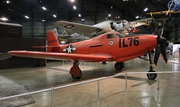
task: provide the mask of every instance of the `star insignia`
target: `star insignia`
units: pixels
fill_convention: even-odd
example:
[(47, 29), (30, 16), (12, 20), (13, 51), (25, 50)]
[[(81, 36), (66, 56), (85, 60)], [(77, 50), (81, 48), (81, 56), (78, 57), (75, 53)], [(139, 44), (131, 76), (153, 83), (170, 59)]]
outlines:
[(63, 49), (63, 51), (70, 54), (74, 52), (73, 51), (77, 50), (76, 49), (76, 47), (71, 46), (73, 45), (68, 45), (67, 47)]

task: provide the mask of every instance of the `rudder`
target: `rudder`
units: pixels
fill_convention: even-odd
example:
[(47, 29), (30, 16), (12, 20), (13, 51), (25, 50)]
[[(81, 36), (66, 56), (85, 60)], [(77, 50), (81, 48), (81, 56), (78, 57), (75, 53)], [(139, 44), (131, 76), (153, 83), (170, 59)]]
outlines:
[(48, 32), (47, 39), (47, 45), (50, 46), (59, 46), (59, 42), (53, 30), (49, 30)]
[(48, 32), (47, 39), (47, 45), (48, 49), (47, 47), (47, 52), (60, 52), (60, 48), (61, 50), (59, 42), (53, 30), (49, 30)]

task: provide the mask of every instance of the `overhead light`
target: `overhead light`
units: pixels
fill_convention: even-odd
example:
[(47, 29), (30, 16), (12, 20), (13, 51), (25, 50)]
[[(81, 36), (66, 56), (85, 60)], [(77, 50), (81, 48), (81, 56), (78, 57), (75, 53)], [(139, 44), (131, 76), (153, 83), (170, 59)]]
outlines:
[(111, 17), (111, 14), (109, 14), (108, 17)]
[(57, 17), (55, 14), (52, 16), (56, 18)]
[(47, 21), (43, 19), (42, 22), (43, 22)]
[(78, 14), (79, 17), (81, 17), (81, 14)]
[(140, 16), (136, 16), (136, 19), (140, 18), (138, 17)]
[(68, 0), (73, 3), (74, 2), (76, 1), (74, 0)]
[(47, 9), (43, 6), (42, 9), (45, 10)]
[(10, 0), (6, 0), (7, 5), (8, 4), (12, 2)]
[(29, 19), (29, 17), (27, 16), (24, 17), (27, 19)]
[(5, 21), (6, 21), (10, 20), (5, 17), (1, 17), (3, 18), (0, 18), (0, 20)]
[(76, 10), (76, 6), (73, 6), (73, 9)]
[(149, 8), (145, 8), (144, 11), (146, 12), (148, 9)]

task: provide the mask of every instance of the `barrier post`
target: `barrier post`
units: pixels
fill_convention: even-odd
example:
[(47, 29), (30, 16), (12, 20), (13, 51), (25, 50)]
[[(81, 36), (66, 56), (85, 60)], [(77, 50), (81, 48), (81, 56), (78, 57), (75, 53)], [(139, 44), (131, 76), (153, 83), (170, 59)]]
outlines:
[(52, 86), (51, 93), (51, 107), (54, 107), (54, 88)]
[(161, 89), (159, 87), (160, 83), (159, 85), (160, 81), (159, 76), (158, 78), (158, 83), (157, 90)]
[(100, 84), (98, 79), (97, 84), (98, 88), (97, 86), (98, 91), (97, 89), (98, 92), (98, 95), (97, 102), (100, 102)]
[(125, 90), (127, 93), (127, 74), (126, 72), (125, 79)]

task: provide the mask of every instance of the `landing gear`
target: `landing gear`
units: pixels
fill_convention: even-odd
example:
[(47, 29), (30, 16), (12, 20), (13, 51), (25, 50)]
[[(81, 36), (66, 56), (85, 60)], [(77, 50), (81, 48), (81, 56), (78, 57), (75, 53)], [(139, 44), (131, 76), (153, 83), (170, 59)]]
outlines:
[[(148, 51), (149, 58), (150, 66), (150, 70), (147, 72), (155, 72), (157, 71), (153, 70), (154, 67), (152, 62), (151, 57), (150, 51)], [(148, 73), (147, 75), (148, 79), (153, 80), (155, 80), (157, 76), (157, 73)]]
[[(157, 76), (157, 73), (150, 73), (148, 74), (147, 75), (148, 79), (153, 80), (155, 80)], [(149, 70), (151, 71), (147, 71), (150, 72), (156, 72), (153, 70)]]
[(74, 61), (73, 65), (70, 70), (70, 73), (73, 79), (80, 79), (82, 76), (82, 72), (79, 67), (79, 63), (80, 64), (78, 61)]
[(103, 61), (102, 64), (107, 64), (106, 61)]
[(115, 65), (115, 69), (118, 70), (122, 70), (123, 66), (124, 68), (124, 63), (122, 62), (117, 63)]

